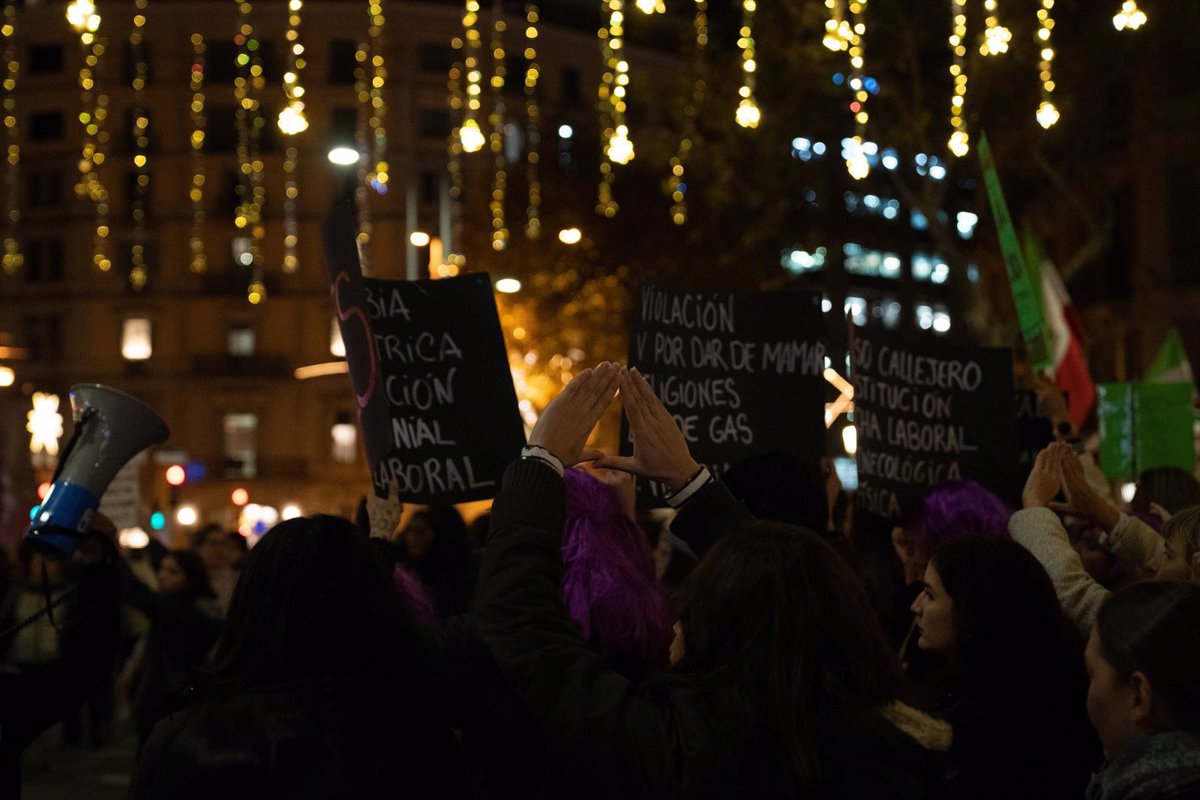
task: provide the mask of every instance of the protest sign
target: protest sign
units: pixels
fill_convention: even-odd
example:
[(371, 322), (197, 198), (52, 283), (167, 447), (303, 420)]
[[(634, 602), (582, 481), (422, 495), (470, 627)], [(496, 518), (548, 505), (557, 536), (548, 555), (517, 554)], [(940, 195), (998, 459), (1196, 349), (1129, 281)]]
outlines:
[(1011, 350), (994, 348), (955, 349), (944, 340), (898, 336), (878, 331), (857, 330), (851, 343), (859, 481), (856, 504), (863, 513), (899, 520), (907, 506), (933, 484), (956, 479), (976, 480), (1001, 495), (1009, 495), (1017, 457), (1013, 402), (1014, 394)]
[(505, 465), (518, 455), (525, 440), (489, 277), (484, 273), (472, 273), (455, 279), (404, 281), (363, 278), (357, 258), (353, 212), (346, 206), (339, 209), (326, 225), (326, 254), (335, 310), (344, 339), (360, 421), (377, 496), (386, 496), (390, 480), (397, 483), (400, 500), (421, 503), (453, 503), (494, 497)]
[(147, 459), (143, 451), (130, 459), (113, 477), (100, 500), (99, 511), (108, 517), (118, 530), (138, 527), (145, 523), (142, 517), (141, 500), (141, 471)]
[[(793, 292), (725, 293), (648, 285), (638, 295), (630, 341), (629, 364), (641, 372), (677, 422), (695, 459), (718, 475), (748, 456), (782, 452), (818, 458), (824, 454), (824, 331), (819, 296)], [(664, 488), (656, 484), (642, 481), (638, 486), (645, 503), (663, 505)], [(621, 453), (633, 453), (627, 422), (622, 428)]]

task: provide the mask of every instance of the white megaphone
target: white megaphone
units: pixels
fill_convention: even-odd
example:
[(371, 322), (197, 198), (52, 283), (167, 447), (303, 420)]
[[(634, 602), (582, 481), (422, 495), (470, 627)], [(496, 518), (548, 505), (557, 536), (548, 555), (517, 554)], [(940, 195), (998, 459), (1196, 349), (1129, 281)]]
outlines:
[(94, 512), (113, 477), (132, 457), (150, 445), (164, 442), (170, 433), (167, 425), (153, 410), (133, 397), (115, 389), (98, 384), (77, 384), (69, 390), (76, 430), (65, 449), (52, 485), (25, 535), (25, 540), (44, 554), (67, 559), (75, 552), (78, 537), (88, 530)]

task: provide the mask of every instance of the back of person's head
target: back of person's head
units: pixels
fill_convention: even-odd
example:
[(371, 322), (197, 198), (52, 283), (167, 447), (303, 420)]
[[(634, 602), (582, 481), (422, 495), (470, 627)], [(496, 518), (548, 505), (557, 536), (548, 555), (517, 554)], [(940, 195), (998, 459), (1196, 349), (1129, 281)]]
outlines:
[(811, 786), (819, 782), (818, 729), (821, 720), (868, 709), (896, 698), (899, 683), (898, 670), (863, 587), (843, 559), (812, 531), (778, 523), (760, 522), (719, 540), (694, 570), (679, 599), (684, 652), (679, 671), (704, 679), (716, 688), (744, 697), (747, 710), (762, 709), (781, 762), (797, 784)]
[(625, 512), (615, 491), (581, 469), (570, 469), (565, 472), (566, 510), (562, 548), (565, 569), (561, 586), (564, 603), (586, 639), (603, 654), (610, 665), (633, 678), (666, 666), (675, 621), (664, 592), (656, 581), (653, 552), (643, 531)]
[(824, 478), (819, 459), (802, 457), (788, 453), (773, 453), (749, 457), (735, 464), (721, 477), (728, 489), (759, 519), (784, 523), (819, 532), (825, 530), (828, 525), (828, 503)]
[(1160, 717), (1168, 729), (1200, 732), (1200, 623), (1200, 587), (1190, 583), (1154, 581), (1137, 584), (1121, 589), (1109, 596), (1098, 612), (1095, 629), (1104, 659), (1112, 666), (1121, 682), (1127, 681), (1135, 672), (1142, 673), (1150, 684), (1156, 707), (1161, 703)]
[(171, 557), (183, 573), (188, 585), (183, 593), (199, 598), (212, 598), (217, 597), (211, 584), (207, 567), (203, 559), (194, 550), (180, 549), (173, 549), (163, 557)]
[(346, 771), (339, 768), (342, 756), (334, 749), (315, 718), (263, 696), (250, 695), (236, 700), (204, 705), (182, 718), (182, 724), (156, 731), (155, 750), (160, 763), (142, 765), (139, 777), (139, 795), (152, 800), (204, 800), (217, 797), (233, 800), (323, 800), (345, 791)]
[(209, 537), (219, 537), (224, 535), (224, 530), (221, 525), (214, 523), (207, 523), (192, 534), (189, 545), (192, 550), (197, 550), (204, 546)]
[(1061, 610), (1052, 582), (1043, 567), (1027, 549), (1008, 539), (976, 534), (959, 538), (936, 549), (930, 561), (953, 604), (957, 682), (985, 692), (1060, 692), (1065, 683), (1078, 681), (1082, 667), (1082, 643)]
[(1136, 492), (1130, 506), (1134, 512), (1150, 513), (1152, 503), (1160, 506), (1172, 515), (1186, 508), (1200, 504), (1200, 484), (1190, 472), (1174, 467), (1155, 467), (1142, 472), (1138, 479)]
[(225, 535), (232, 554), (231, 565), (234, 569), (240, 570), (249, 552), (249, 543), (246, 537), (237, 531), (227, 531)]
[(1164, 524), (1161, 532), (1172, 552), (1169, 554), (1180, 562), (1180, 569), (1172, 577), (1180, 579), (1194, 579), (1200, 575), (1200, 506), (1193, 506), (1177, 512)]
[(396, 661), (405, 661), (415, 637), (392, 581), (391, 565), (372, 549), (350, 521), (325, 514), (283, 521), (267, 532), (249, 554), (238, 581), (214, 658), (217, 678), (239, 685), (280, 682), (295, 678), (397, 668)]
[(976, 481), (952, 480), (932, 486), (915, 505), (904, 527), (918, 545), (930, 553), (946, 543), (962, 536), (974, 534), (998, 537), (1008, 537), (1007, 525), (1011, 513), (1001, 499)]

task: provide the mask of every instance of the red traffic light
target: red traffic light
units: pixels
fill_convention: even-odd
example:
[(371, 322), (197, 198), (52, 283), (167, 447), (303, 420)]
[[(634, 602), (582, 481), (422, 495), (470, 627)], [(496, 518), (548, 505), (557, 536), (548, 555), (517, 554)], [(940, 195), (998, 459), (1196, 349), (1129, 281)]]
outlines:
[(165, 472), (165, 478), (168, 484), (172, 486), (180, 486), (185, 483), (187, 477), (185, 469), (182, 465), (176, 464), (167, 468)]

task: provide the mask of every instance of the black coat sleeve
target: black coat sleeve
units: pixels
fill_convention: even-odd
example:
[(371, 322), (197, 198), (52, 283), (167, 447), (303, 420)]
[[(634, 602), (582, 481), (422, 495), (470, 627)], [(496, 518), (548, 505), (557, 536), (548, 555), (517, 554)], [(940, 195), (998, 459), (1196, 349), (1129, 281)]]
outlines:
[(561, 601), (561, 534), (565, 511), (564, 482), (547, 466), (531, 459), (510, 464), (493, 509), (490, 538), (482, 562), (477, 619), (482, 638), (554, 746), (568, 750), (581, 790), (575, 795), (671, 798), (678, 780), (671, 710), (641, 694), (627, 679), (607, 667), (602, 658), (588, 647)]
[(681, 506), (671, 524), (671, 532), (687, 543), (699, 559), (703, 559), (708, 550), (724, 535), (754, 523), (756, 519), (742, 503), (738, 501), (722, 482), (714, 480), (698, 491)]

